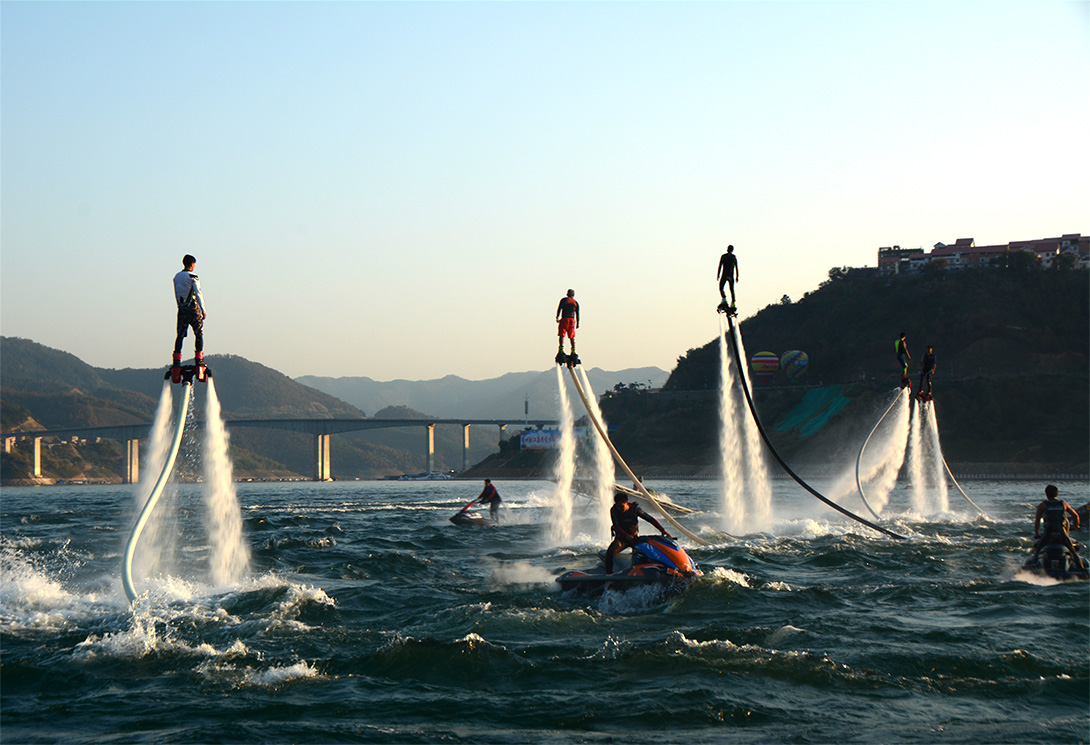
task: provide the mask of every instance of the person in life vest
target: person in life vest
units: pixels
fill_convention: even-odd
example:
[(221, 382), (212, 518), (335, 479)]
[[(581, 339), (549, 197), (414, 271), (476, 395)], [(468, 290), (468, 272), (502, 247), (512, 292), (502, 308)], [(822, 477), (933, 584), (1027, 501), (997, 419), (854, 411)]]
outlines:
[(499, 521), (499, 510), (502, 500), (497, 490), (489, 479), (484, 479), (484, 487), (481, 493), (475, 501), (482, 504), (488, 504), (490, 508), (490, 517), (497, 522)]
[(566, 295), (560, 300), (556, 314), (556, 318), (558, 325), (558, 359), (563, 353), (563, 344), (565, 336), (570, 339), (571, 355), (575, 356), (576, 352), (575, 345), (575, 332), (579, 325), (579, 305), (574, 297), (575, 293), (573, 289), (568, 289)]
[(920, 368), (920, 374), (918, 392), (919, 396), (930, 396), (932, 392), (932, 376), (936, 368), (936, 359), (933, 351), (933, 347), (928, 346), (926, 352), (921, 361)]
[(203, 321), (207, 316), (198, 277), (193, 271), (196, 261), (194, 257), (187, 254), (182, 259), (183, 269), (173, 277), (174, 293), (177, 304), (177, 332), (172, 361), (174, 367), (180, 366), (182, 345), (190, 327), (194, 330), (195, 350), (195, 364), (199, 367), (204, 365), (203, 348)]
[(736, 307), (734, 285), (739, 279), (739, 274), (737, 258), (734, 254), (734, 249), (733, 245), (728, 245), (727, 252), (722, 255), (718, 266), (717, 275), (721, 297), (725, 303), (726, 297), (724, 289), (725, 285), (729, 285), (731, 300), (731, 307)]
[(617, 492), (614, 497), (615, 504), (610, 510), (612, 541), (607, 549), (605, 559), (605, 568), (606, 574), (612, 574), (613, 557), (617, 553), (640, 542), (638, 527), (638, 522), (640, 518), (652, 524), (660, 533), (669, 538), (673, 538), (655, 518), (645, 513), (636, 501), (629, 502), (626, 494), (622, 492)]
[(1046, 545), (1057, 544), (1065, 546), (1073, 558), (1075, 567), (1086, 567), (1072, 542), (1068, 532), (1068, 515), (1075, 529), (1079, 529), (1080, 521), (1078, 513), (1064, 501), (1058, 499), (1058, 488), (1050, 483), (1045, 489), (1046, 499), (1039, 504), (1036, 512), (1034, 524), (1035, 555)]
[(906, 335), (903, 331), (895, 342), (895, 351), (898, 362), (901, 368), (901, 377), (902, 387), (910, 387), (910, 382), (908, 376), (908, 363), (911, 359), (911, 356), (907, 349)]

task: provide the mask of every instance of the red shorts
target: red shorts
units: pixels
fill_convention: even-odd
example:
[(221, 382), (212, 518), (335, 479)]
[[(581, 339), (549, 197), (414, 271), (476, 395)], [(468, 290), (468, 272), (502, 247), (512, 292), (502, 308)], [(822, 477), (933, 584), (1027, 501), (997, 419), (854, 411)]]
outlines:
[(575, 318), (562, 318), (558, 323), (558, 335), (561, 339), (566, 336), (574, 340), (576, 327)]

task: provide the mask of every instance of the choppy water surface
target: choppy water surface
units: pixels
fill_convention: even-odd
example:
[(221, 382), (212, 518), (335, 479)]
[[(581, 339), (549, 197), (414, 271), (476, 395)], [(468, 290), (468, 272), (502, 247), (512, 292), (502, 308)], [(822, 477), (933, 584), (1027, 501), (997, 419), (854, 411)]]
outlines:
[[(1042, 743), (1087, 741), (1090, 703), (1088, 584), (1036, 580), (1017, 570), (1031, 542), (1032, 512), (1045, 484), (1027, 481), (964, 484), (989, 520), (952, 495), (953, 512), (927, 516), (906, 514), (907, 491), (895, 490), (885, 513), (910, 540), (899, 542), (847, 522), (785, 481), (774, 487), (775, 528), (737, 541), (718, 533), (718, 485), (710, 482), (651, 482), (680, 503), (704, 510), (685, 522), (714, 545), (689, 550), (708, 574), (685, 594), (665, 599), (640, 591), (588, 600), (558, 594), (551, 579), (563, 570), (585, 566), (605, 539), (575, 527), (570, 546), (549, 545), (545, 521), (550, 483), (498, 482), (506, 503), (506, 523), (498, 528), (455, 527), (446, 519), (480, 490), (477, 482), (241, 484), (238, 491), (252, 558), (249, 576), (238, 586), (212, 587), (196, 489), (184, 486), (175, 497), (174, 566), (161, 576), (137, 582), (146, 593), (131, 610), (120, 585), (120, 558), (134, 509), (130, 487), (4, 488), (0, 508), (2, 671), (0, 698), (3, 742), (419, 742), (528, 743), (537, 742)], [(1060, 494), (1075, 504), (1086, 500), (1087, 485), (1065, 483)]]

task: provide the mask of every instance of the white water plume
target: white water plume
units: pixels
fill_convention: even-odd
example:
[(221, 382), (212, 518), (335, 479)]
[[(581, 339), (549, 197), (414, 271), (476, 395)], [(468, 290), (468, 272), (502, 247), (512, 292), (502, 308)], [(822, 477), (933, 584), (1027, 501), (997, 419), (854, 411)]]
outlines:
[[(593, 529), (595, 534), (604, 537), (609, 536), (610, 519), (609, 512), (613, 499), (616, 471), (611, 451), (609, 447), (597, 431), (592, 432), (594, 445), (593, 458), (595, 469), (595, 500), (592, 511), (594, 525)], [(582, 366), (578, 366), (578, 375), (590, 409), (590, 413), (601, 426), (604, 432), (608, 432), (608, 428), (590, 384), (588, 377)]]
[(557, 364), (556, 369), (560, 415), (560, 439), (558, 456), (554, 464), (554, 478), (556, 485), (551, 505), (548, 535), (550, 542), (556, 545), (564, 545), (570, 542), (572, 534), (572, 515), (573, 509), (571, 488), (574, 475), (575, 442), (573, 428), (573, 415), (563, 377), (563, 366)]
[(944, 463), (939, 440), (933, 402), (917, 402), (914, 408), (911, 431), (909, 453), (910, 474), (912, 493), (912, 509), (922, 515), (929, 515), (949, 511), (949, 496)]
[(721, 507), (723, 529), (730, 534), (741, 534), (744, 528), (745, 508), (743, 500), (743, 489), (744, 485), (740, 471), (741, 458), (736, 447), (736, 421), (734, 412), (732, 362), (726, 338), (727, 331), (725, 320), (720, 314), (720, 332), (719, 336), (720, 368), (719, 406), (720, 420), (719, 440), (720, 448), (722, 480)]
[(233, 465), (228, 450), (229, 440), (213, 382), (210, 377), (206, 384), (207, 389), (203, 459), (204, 477), (203, 494), (206, 508), (205, 521), (210, 543), (210, 570), (212, 582), (217, 585), (236, 584), (241, 580), (249, 566), (249, 551), (242, 536), (242, 517), (237, 498), (233, 476)]
[[(170, 380), (166, 380), (163, 384), (160, 397), (147, 442), (144, 461), (141, 465), (139, 482), (134, 493), (135, 501), (134, 519), (141, 512), (161, 474), (166, 461), (172, 437), (173, 399)], [(164, 572), (167, 557), (172, 553), (174, 531), (165, 529), (164, 511), (161, 504), (152, 514), (145, 525), (133, 558), (133, 572), (138, 576), (145, 577)]]
[[(752, 392), (752, 388), (745, 366), (746, 354), (739, 327), (734, 324), (732, 333), (740, 364), (730, 358), (725, 342), (721, 342), (720, 351), (727, 359), (727, 365), (721, 365), (721, 412), (724, 416), (721, 432), (721, 447), (724, 469), (724, 513), (736, 508), (734, 502), (741, 503), (742, 510), (733, 517), (724, 515), (729, 524), (724, 528), (729, 532), (751, 532), (770, 528), (772, 520), (771, 498), (772, 488), (761, 436), (744, 400), (744, 390), (738, 390), (743, 384)], [(728, 485), (731, 490), (742, 489), (742, 494), (736, 497), (727, 493)], [(720, 318), (720, 328), (724, 331), (724, 321)], [(731, 419), (726, 419), (728, 406)], [(734, 378), (738, 378), (738, 386), (734, 386)]]
[(888, 501), (904, 462), (908, 443), (910, 423), (911, 397), (901, 392), (887, 420), (888, 426), (882, 426), (875, 434), (860, 466), (859, 479), (863, 486), (869, 504), (876, 513), (881, 513)]
[(945, 512), (949, 510), (949, 494), (940, 442), (934, 405), (933, 401), (923, 405), (923, 409), (925, 413), (924, 424), (927, 434), (928, 444), (928, 455), (927, 466), (933, 488), (932, 512)]
[(924, 476), (924, 465), (923, 442), (921, 430), (921, 408), (918, 402), (913, 401), (912, 408), (908, 449), (909, 473), (911, 492), (911, 509), (919, 514), (927, 514), (927, 499)]

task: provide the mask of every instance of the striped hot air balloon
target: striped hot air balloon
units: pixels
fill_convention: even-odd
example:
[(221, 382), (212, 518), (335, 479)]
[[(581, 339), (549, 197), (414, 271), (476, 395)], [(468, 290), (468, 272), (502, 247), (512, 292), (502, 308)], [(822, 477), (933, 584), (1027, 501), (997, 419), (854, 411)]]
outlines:
[(806, 372), (808, 361), (808, 354), (799, 350), (792, 350), (784, 353), (780, 358), (780, 367), (788, 377), (793, 380), (797, 379)]
[(750, 367), (755, 382), (762, 384), (767, 384), (771, 383), (779, 366), (779, 356), (772, 352), (762, 351), (753, 355), (750, 360)]

